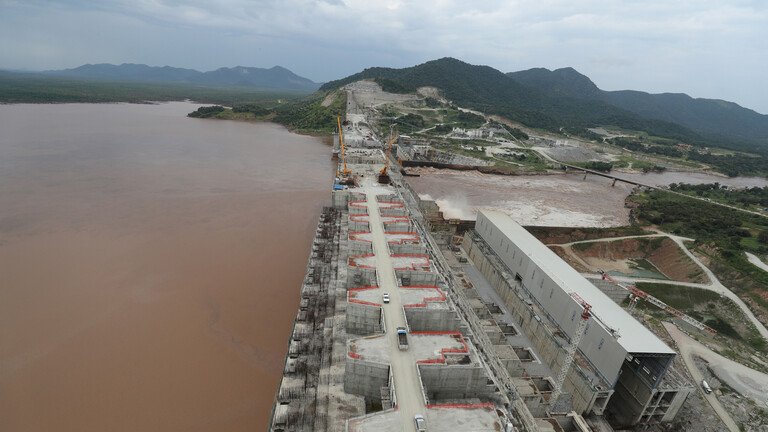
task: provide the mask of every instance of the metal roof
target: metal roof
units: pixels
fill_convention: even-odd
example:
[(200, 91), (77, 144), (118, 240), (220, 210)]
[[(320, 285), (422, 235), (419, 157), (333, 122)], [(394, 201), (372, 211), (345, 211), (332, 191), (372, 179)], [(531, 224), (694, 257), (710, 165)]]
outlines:
[(516, 245), (544, 272), (564, 291), (568, 293), (574, 292), (591, 305), (593, 314), (609, 326), (619, 331), (620, 336), (617, 342), (629, 353), (675, 354), (676, 352), (669, 347), (659, 338), (562, 259), (554, 252), (506, 214), (498, 211), (482, 210), (481, 213), (494, 225), (498, 228)]

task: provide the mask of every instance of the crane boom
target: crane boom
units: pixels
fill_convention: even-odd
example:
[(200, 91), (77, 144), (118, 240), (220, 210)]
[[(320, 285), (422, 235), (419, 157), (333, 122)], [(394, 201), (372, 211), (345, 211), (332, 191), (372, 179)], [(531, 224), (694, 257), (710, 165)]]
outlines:
[(337, 121), (339, 133), (339, 141), (343, 166), (343, 170), (340, 175), (347, 176), (351, 173), (347, 168), (346, 158), (345, 151), (345, 147), (343, 139), (342, 124), (341, 126), (340, 116), (337, 116)]
[(555, 404), (562, 393), (562, 387), (566, 377), (573, 363), (578, 346), (585, 333), (588, 320), (592, 316), (591, 311), (591, 305), (585, 301), (576, 293), (572, 291), (571, 297), (582, 306), (583, 310), (581, 318), (568, 346), (566, 348), (566, 354), (561, 368), (555, 378), (554, 388), (550, 400), (551, 405)]
[(684, 313), (683, 312), (668, 305), (659, 299), (641, 290), (634, 285), (625, 285), (617, 281), (605, 272), (601, 270), (599, 270), (603, 280), (606, 280), (627, 290), (630, 294), (630, 308), (633, 308), (636, 303), (639, 299), (643, 299), (665, 311), (675, 316), (688, 323), (697, 329), (706, 331), (712, 334), (716, 334), (717, 331)]
[(379, 183), (389, 183), (388, 172), (392, 147), (396, 139), (396, 135), (394, 132), (394, 123), (390, 127), (390, 136), (387, 143), (387, 149), (385, 153), (385, 160), (383, 168), (379, 171)]

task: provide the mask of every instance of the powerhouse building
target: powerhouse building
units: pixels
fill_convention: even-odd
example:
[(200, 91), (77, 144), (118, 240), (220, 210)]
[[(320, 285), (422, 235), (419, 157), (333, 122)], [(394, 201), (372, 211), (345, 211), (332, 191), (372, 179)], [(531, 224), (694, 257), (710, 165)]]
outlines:
[[(502, 296), (520, 300), (524, 306), (536, 311), (535, 320), (545, 320), (564, 334), (567, 341), (572, 338), (581, 318), (583, 301), (591, 305), (592, 314), (578, 348), (581, 359), (587, 360), (589, 372), (597, 375), (592, 381), (606, 383), (610, 391), (601, 393), (609, 398), (596, 406), (617, 424), (626, 425), (671, 421), (693, 388), (671, 369), (676, 352), (546, 246), (504, 213), (493, 211), (480, 211), (475, 227), (476, 234), (503, 264), (512, 283), (507, 288), (518, 291), (516, 296)], [(562, 352), (552, 354), (545, 352), (541, 356), (561, 356)], [(528, 335), (534, 340), (537, 335)], [(592, 410), (594, 403), (587, 406)]]

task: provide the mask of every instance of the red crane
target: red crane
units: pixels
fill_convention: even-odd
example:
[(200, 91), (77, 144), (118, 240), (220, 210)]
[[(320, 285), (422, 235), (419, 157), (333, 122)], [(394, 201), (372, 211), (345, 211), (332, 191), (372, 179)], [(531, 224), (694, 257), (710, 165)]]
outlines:
[(639, 300), (643, 299), (665, 311), (679, 318), (697, 328), (716, 335), (717, 331), (682, 312), (668, 305), (662, 301), (640, 289), (633, 285), (627, 285), (620, 283), (614, 279), (608, 274), (602, 270), (597, 271), (602, 275), (602, 279), (610, 282), (623, 288), (629, 292), (630, 300), (629, 310), (633, 310)]

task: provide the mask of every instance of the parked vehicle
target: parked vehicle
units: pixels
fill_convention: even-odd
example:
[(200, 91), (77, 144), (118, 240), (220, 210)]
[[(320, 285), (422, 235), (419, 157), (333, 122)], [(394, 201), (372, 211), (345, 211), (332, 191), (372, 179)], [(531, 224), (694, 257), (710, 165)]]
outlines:
[(398, 327), (397, 330), (398, 346), (400, 350), (407, 350), (408, 348), (407, 330), (403, 327)]
[(417, 432), (425, 432), (427, 431), (426, 426), (426, 422), (422, 414), (415, 414), (414, 419), (415, 427)]
[(705, 380), (702, 380), (701, 385), (705, 393), (709, 394), (712, 393), (712, 390), (708, 384)]

